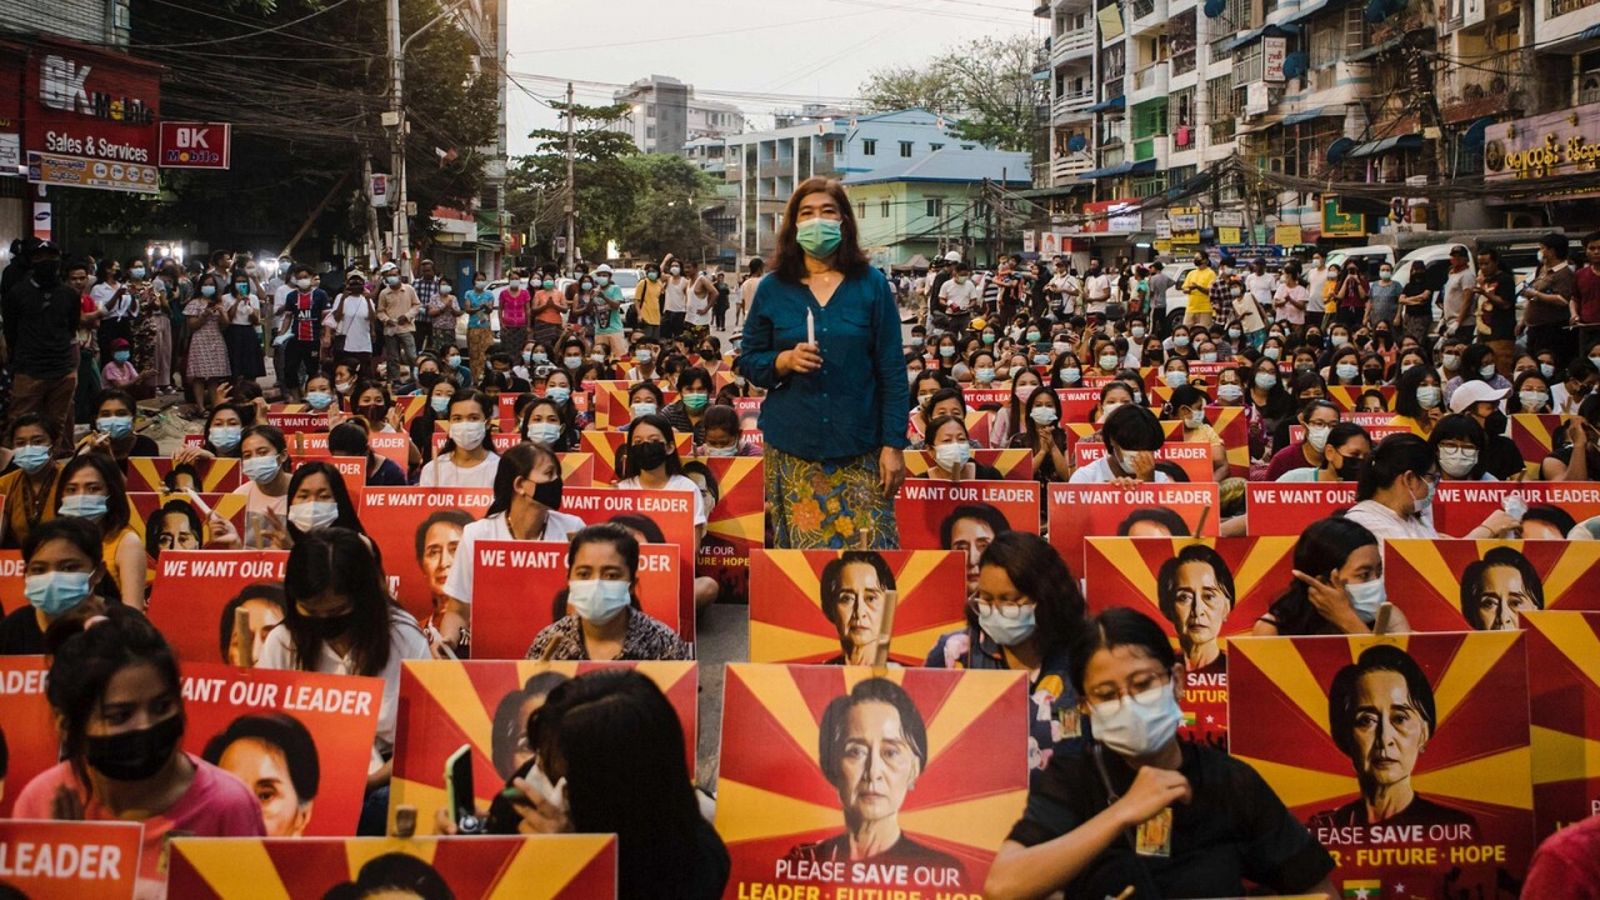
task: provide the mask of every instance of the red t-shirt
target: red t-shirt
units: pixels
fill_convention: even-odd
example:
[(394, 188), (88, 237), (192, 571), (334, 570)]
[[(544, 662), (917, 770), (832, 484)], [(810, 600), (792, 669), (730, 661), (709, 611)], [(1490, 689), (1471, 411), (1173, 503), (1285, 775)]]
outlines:
[(1556, 832), (1541, 845), (1535, 855), (1521, 896), (1543, 900), (1600, 900), (1600, 815), (1595, 815)]
[(1576, 272), (1576, 295), (1580, 321), (1585, 324), (1600, 324), (1600, 275), (1593, 266), (1585, 266)]
[[(188, 790), (172, 807), (143, 821), (143, 840), (136, 897), (163, 897), (167, 878), (165, 854), (167, 836), (228, 837), (257, 837), (266, 836), (259, 802), (251, 790), (238, 778), (189, 753), (188, 757), (195, 768), (194, 778)], [(25, 786), (16, 801), (12, 817), (19, 819), (51, 819), (53, 802), (58, 789), (67, 788), (83, 802), (87, 793), (66, 761), (40, 773)], [(83, 820), (121, 821), (95, 799), (85, 803)]]
[(1296, 442), (1276, 452), (1270, 460), (1265, 477), (1267, 481), (1275, 481), (1283, 475), (1291, 471), (1302, 468), (1314, 468), (1306, 461), (1303, 450), (1304, 442)]

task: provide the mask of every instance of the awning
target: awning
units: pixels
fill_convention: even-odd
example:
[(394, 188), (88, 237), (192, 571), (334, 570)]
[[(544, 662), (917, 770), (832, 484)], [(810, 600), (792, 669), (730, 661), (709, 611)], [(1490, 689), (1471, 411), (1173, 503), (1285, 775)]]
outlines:
[(1121, 95), (1114, 98), (1097, 103), (1089, 107), (1087, 111), (1094, 112), (1100, 112), (1115, 109), (1122, 109), (1126, 107), (1126, 95)]
[(1361, 50), (1348, 56), (1345, 61), (1354, 62), (1365, 60), (1398, 47), (1404, 39), (1405, 35), (1401, 34), (1378, 44)]
[(1395, 151), (1416, 152), (1422, 148), (1425, 139), (1419, 134), (1406, 134), (1360, 144), (1352, 149), (1347, 153), (1347, 158), (1361, 158), (1379, 155), (1388, 152)]
[(1126, 162), (1117, 165), (1081, 173), (1078, 177), (1082, 180), (1087, 180), (1114, 177), (1122, 175), (1149, 172), (1154, 171), (1156, 167), (1156, 159), (1149, 159), (1140, 161)]
[(1494, 124), (1495, 120), (1493, 116), (1485, 116), (1472, 122), (1461, 135), (1460, 141), (1463, 146), (1480, 148), (1484, 145), (1486, 129), (1489, 125)]
[(1333, 141), (1327, 149), (1326, 156), (1327, 160), (1330, 164), (1339, 162), (1349, 155), (1350, 150), (1358, 146), (1357, 141), (1345, 136), (1341, 136)]
[(1264, 36), (1285, 36), (1299, 33), (1298, 26), (1282, 24), (1269, 24), (1240, 34), (1224, 45), (1224, 52), (1230, 52), (1239, 47), (1252, 42)]
[(1285, 116), (1281, 123), (1286, 126), (1295, 125), (1325, 117), (1342, 117), (1344, 113), (1343, 107), (1331, 106), (1324, 106), (1292, 113)]
[(1327, 8), (1335, 0), (1312, 0), (1308, 3), (1303, 3), (1299, 10), (1284, 19), (1282, 24), (1294, 24), (1305, 20)]
[(1600, 23), (1589, 27), (1580, 33), (1577, 37), (1581, 40), (1600, 40)]

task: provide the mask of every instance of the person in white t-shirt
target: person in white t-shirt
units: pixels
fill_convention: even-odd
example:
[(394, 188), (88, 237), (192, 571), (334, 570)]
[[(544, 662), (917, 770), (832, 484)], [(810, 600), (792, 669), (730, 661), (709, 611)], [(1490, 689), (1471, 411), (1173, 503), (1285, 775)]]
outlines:
[(482, 540), (566, 541), (586, 524), (578, 517), (560, 512), (563, 485), (558, 457), (548, 445), (536, 442), (526, 442), (511, 447), (501, 459), (493, 485), (494, 498), (483, 519), (467, 524), (463, 530), (443, 593), (458, 604), (471, 604), (473, 596), (475, 542)]
[(671, 490), (688, 492), (693, 499), (697, 543), (703, 539), (709, 514), (704, 498), (696, 484), (682, 473), (682, 465), (676, 448), (674, 429), (664, 415), (652, 414), (638, 417), (630, 424), (627, 442), (619, 450), (615, 466), (620, 478), (616, 487), (622, 489)]
[(1113, 280), (1110, 275), (1103, 269), (1099, 260), (1091, 260), (1088, 272), (1083, 282), (1083, 289), (1086, 302), (1086, 313), (1090, 315), (1105, 315), (1106, 306), (1111, 297)]
[[(1366, 528), (1381, 541), (1396, 538), (1436, 539), (1441, 537), (1431, 522), (1431, 507), (1440, 474), (1434, 450), (1426, 440), (1409, 433), (1389, 435), (1382, 440), (1369, 456), (1362, 470), (1357, 490), (1357, 502), (1346, 514), (1346, 518)], [(1519, 526), (1518, 520), (1497, 509), (1463, 538), (1479, 540), (1500, 537)]]
[(939, 300), (949, 316), (951, 321), (947, 331), (959, 334), (964, 333), (976, 305), (981, 297), (981, 288), (972, 280), (970, 263), (961, 262), (956, 264), (954, 276), (943, 284), (939, 290)]
[(1074, 472), (1069, 481), (1076, 484), (1103, 483), (1130, 486), (1142, 482), (1166, 482), (1172, 479), (1155, 468), (1155, 453), (1165, 441), (1164, 430), (1153, 412), (1142, 406), (1126, 403), (1119, 406), (1103, 419), (1100, 435), (1106, 446), (1105, 455), (1097, 461)]
[(449, 438), (435, 457), (422, 468), (418, 484), (423, 487), (494, 487), (500, 458), (487, 447), (488, 425), (497, 405), (486, 395), (476, 390), (455, 394), (448, 408)]

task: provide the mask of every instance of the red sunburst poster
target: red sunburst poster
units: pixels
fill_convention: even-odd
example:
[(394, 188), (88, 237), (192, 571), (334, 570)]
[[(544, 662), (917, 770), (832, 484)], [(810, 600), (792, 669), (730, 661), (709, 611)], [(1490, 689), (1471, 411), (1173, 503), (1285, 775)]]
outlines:
[(1489, 541), (1402, 539), (1385, 541), (1383, 560), (1388, 599), (1404, 613), (1413, 631), (1485, 630), (1516, 630), (1524, 613), (1543, 609), (1600, 610), (1600, 542), (1544, 540), (1528, 541)]
[(1600, 812), (1600, 714), (1600, 612), (1530, 612), (1524, 618), (1528, 651), (1534, 805), (1537, 839), (1541, 841), (1556, 830)]

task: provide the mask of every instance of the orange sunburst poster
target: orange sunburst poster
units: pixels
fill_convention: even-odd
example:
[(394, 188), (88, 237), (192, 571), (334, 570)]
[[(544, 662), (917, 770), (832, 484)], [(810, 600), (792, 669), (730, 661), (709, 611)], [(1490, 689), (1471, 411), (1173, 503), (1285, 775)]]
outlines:
[(1530, 612), (1525, 618), (1528, 657), (1532, 737), (1532, 762), (1536, 839), (1541, 841), (1559, 828), (1600, 813), (1600, 667), (1600, 612)]
[[(971, 457), (976, 464), (994, 467), (1004, 480), (1032, 480), (1034, 476), (1032, 451), (1025, 449), (975, 449)], [(910, 450), (905, 453), (906, 474), (908, 478), (924, 478), (934, 466), (933, 452), (925, 449), (920, 451)]]
[(1512, 632), (1476, 633), (1461, 632), (1378, 637), (1237, 638), (1229, 648), (1231, 754), (1255, 768), (1289, 809), (1335, 857), (1334, 884), (1379, 880), (1385, 898), (1502, 896), (1502, 887), (1514, 895), (1527, 867), (1533, 846), (1527, 664), (1524, 635)]
[[(175, 467), (170, 457), (133, 457), (128, 460), (126, 489), (130, 492), (164, 492), (180, 487), (190, 487), (202, 493), (212, 492), (223, 493), (231, 492), (241, 484), (240, 460), (226, 458), (200, 459)], [(176, 467), (179, 473), (169, 485), (168, 479)], [(181, 484), (176, 483), (187, 474), (191, 477)]]
[(1515, 630), (1523, 613), (1539, 609), (1600, 610), (1600, 543), (1583, 541), (1496, 541), (1397, 539), (1385, 542), (1383, 557), (1388, 599), (1406, 616), (1412, 631)]
[[(195, 535), (202, 544), (189, 544), (187, 538), (181, 538), (173, 545), (188, 549), (195, 549), (212, 539), (208, 518), (189, 495), (177, 493), (157, 493), (130, 491), (127, 495), (130, 507), (130, 525), (141, 539), (145, 539), (150, 525), (156, 524), (158, 531), (185, 532)], [(200, 502), (233, 525), (240, 537), (244, 539), (247, 520), (245, 508), (247, 497), (240, 493), (200, 493)], [(194, 513), (186, 527), (175, 518), (182, 513), (166, 507), (174, 502), (188, 506)], [(167, 512), (174, 513), (174, 520), (169, 523), (166, 519)], [(199, 532), (193, 531), (195, 522), (199, 522)], [(157, 510), (167, 510), (160, 516), (156, 516)]]
[(434, 834), (434, 813), (446, 806), (445, 775), (447, 758), (465, 744), (471, 747), (474, 795), (485, 810), (515, 770), (532, 756), (525, 741), (527, 719), (556, 685), (582, 674), (606, 668), (631, 667), (652, 680), (666, 694), (684, 730), (688, 769), (694, 771), (698, 679), (694, 662), (543, 662), (524, 660), (426, 661), (405, 661), (402, 666), (388, 822), (392, 833), (395, 810), (404, 804), (417, 808), (417, 834)]
[(1119, 605), (1135, 608), (1160, 624), (1186, 661), (1183, 735), (1225, 747), (1228, 708), (1227, 643), (1232, 636), (1249, 634), (1255, 622), (1292, 581), (1293, 537), (1227, 538), (1199, 541), (1183, 539), (1099, 537), (1088, 539), (1084, 567), (1085, 593), (1091, 614)]
[(750, 610), (750, 662), (840, 664), (854, 655), (869, 666), (884, 629), (888, 591), (895, 592), (889, 660), (902, 665), (921, 666), (941, 635), (965, 628), (965, 560), (961, 554), (949, 551), (902, 551), (758, 550), (752, 562)]
[(694, 459), (708, 468), (715, 483), (717, 502), (709, 513), (705, 537), (700, 544), (696, 562), (696, 574), (714, 578), (719, 582), (721, 599), (742, 603), (747, 598), (752, 551), (764, 545), (766, 527), (764, 481), (764, 460), (759, 457), (702, 457)]
[(379, 896), (500, 898), (522, 900), (586, 900), (616, 897), (617, 843), (615, 835), (472, 836), (407, 840), (389, 838), (254, 839), (250, 838), (176, 838), (170, 845), (168, 896), (190, 900), (247, 896), (273, 900), (295, 897), (374, 897)]
[[(990, 670), (889, 669), (879, 676), (871, 668), (731, 664), (727, 665), (717, 826), (733, 860), (726, 898), (779, 896), (786, 887), (802, 889), (792, 896), (844, 896), (848, 889), (867, 888), (874, 896), (979, 894), (995, 852), (1023, 810), (1027, 794), (1027, 705), (1025, 672)], [(886, 850), (862, 859), (852, 846), (848, 823), (870, 818), (879, 828), (891, 822), (896, 837)]]

